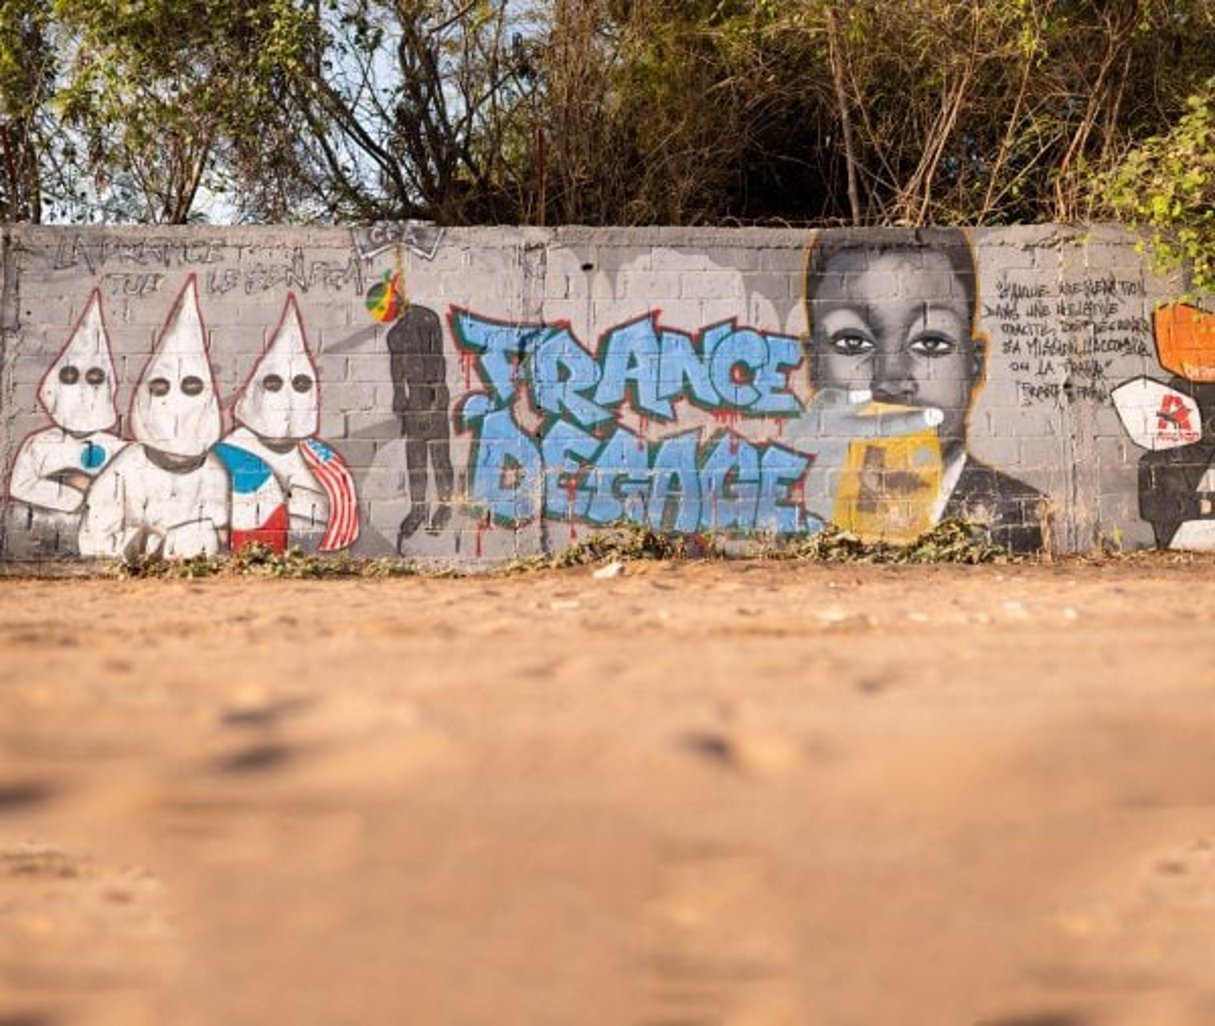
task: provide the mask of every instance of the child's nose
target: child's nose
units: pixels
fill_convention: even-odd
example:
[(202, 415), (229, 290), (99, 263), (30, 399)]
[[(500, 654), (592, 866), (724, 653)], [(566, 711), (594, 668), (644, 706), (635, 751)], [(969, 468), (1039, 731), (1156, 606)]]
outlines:
[(875, 367), (872, 389), (875, 399), (896, 402), (905, 402), (914, 399), (918, 391), (918, 384), (912, 372), (910, 354), (898, 351), (884, 353), (880, 356)]

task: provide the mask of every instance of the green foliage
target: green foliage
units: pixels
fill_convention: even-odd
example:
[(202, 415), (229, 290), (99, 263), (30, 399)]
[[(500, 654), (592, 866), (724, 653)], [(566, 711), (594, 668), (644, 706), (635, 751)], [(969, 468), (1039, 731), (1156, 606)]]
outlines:
[[(52, 6), (73, 56), (69, 73), (59, 87), (55, 103), (65, 126), (80, 138), (80, 167), (89, 177), (76, 198), (86, 218), (95, 212), (104, 219), (183, 224), (196, 212), (200, 189), (220, 192), (237, 186), (250, 170), (241, 163), (271, 143), (281, 115), (285, 75), (315, 31), (314, 17), (305, 5), (287, 1), (154, 0), (101, 4), (86, 0), (56, 0)], [(260, 174), (267, 161), (255, 155), (252, 166)]]
[(894, 564), (958, 563), (963, 564), (1010, 563), (1019, 559), (1006, 549), (992, 544), (983, 527), (955, 518), (947, 518), (909, 544), (897, 545), (881, 542), (864, 542), (855, 535), (830, 525), (818, 533), (773, 553), (777, 557), (804, 561)]
[(264, 545), (255, 543), (244, 547), (237, 552), (212, 556), (198, 556), (177, 560), (169, 560), (153, 557), (138, 557), (114, 562), (110, 568), (111, 575), (123, 579), (146, 578), (190, 579), (216, 577), (255, 577), (297, 579), (309, 578), (410, 576), (417, 572), (416, 568), (404, 561), (390, 558), (356, 559), (343, 552), (335, 556), (306, 555), (295, 546), (280, 553)]
[[(785, 560), (895, 564), (958, 563), (962, 564), (1011, 563), (1021, 559), (1002, 547), (992, 544), (983, 526), (950, 517), (909, 544), (899, 545), (881, 542), (864, 542), (855, 535), (830, 525), (813, 535), (795, 539), (769, 538), (747, 551), (746, 557)], [(724, 539), (714, 535), (681, 535), (655, 531), (644, 525), (622, 523), (604, 531), (595, 532), (551, 556), (540, 556), (510, 564), (509, 573), (629, 561), (730, 558)]]
[(46, 96), (48, 87), (53, 80), (56, 64), (51, 51), (51, 41), (48, 37), (49, 20), (46, 6), (33, 0), (4, 0), (0, 5), (0, 113), (6, 120), (31, 115)]
[(712, 536), (703, 534), (681, 535), (656, 531), (647, 526), (630, 523), (622, 523), (607, 530), (593, 533), (563, 549), (547, 560), (549, 566), (557, 568), (602, 563), (615, 560), (622, 561), (683, 559), (694, 558), (720, 558), (724, 553), (718, 540)]
[[(634, 1), (625, 5), (564, 4), (578, 13), (554, 22), (540, 113), (549, 125), (548, 202), (553, 219), (583, 223), (716, 223), (773, 219), (803, 223), (828, 223), (853, 217), (847, 187), (849, 164), (858, 181), (859, 219), (871, 224), (992, 224), (1084, 219), (1091, 213), (1084, 183), (1130, 144), (1171, 128), (1188, 94), (1215, 70), (1215, 7), (1207, 0), (1142, 0), (1112, 5), (1043, 0), (790, 0), (782, 3)], [(854, 143), (845, 150), (845, 124)]]
[(48, 122), (48, 106), (59, 66), (51, 31), (51, 20), (44, 4), (34, 0), (4, 0), (0, 5), (0, 218), (7, 221), (39, 221), (42, 214), (42, 196), (50, 176), (53, 150)]
[[(407, 561), (391, 557), (354, 558), (343, 552), (333, 556), (306, 554), (294, 546), (281, 553), (260, 544), (251, 544), (234, 553), (174, 560), (145, 556), (112, 562), (109, 573), (121, 579), (146, 578), (183, 579), (249, 577), (297, 579), (431, 575), (452, 576), (451, 570), (424, 570)], [(982, 527), (957, 519), (947, 519), (908, 545), (863, 542), (854, 535), (830, 526), (812, 536), (792, 541), (770, 540), (747, 555), (751, 557), (811, 561), (904, 564), (945, 563), (1008, 563), (1018, 559), (1005, 549), (991, 544)], [(656, 531), (646, 526), (627, 522), (590, 534), (554, 554), (531, 557), (510, 563), (501, 571), (508, 574), (619, 562), (729, 558), (724, 539), (712, 534), (683, 535)]]
[(222, 196), (226, 216), (259, 221), (434, 219), (441, 223), (724, 224), (750, 221), (999, 224), (1132, 216), (1158, 231), (1165, 252), (1209, 259), (1209, 172), (1209, 99), (1215, 68), (1215, 5), (1209, 0), (900, 0), (146, 0), (5, 0), (0, 9), (0, 199), (8, 220), (56, 219), (185, 222), (203, 215), (207, 195)]
[(1112, 173), (1097, 184), (1115, 215), (1150, 228), (1155, 253), (1164, 270), (1186, 266), (1196, 289), (1215, 293), (1215, 75), (1205, 82), (1203, 90), (1187, 100), (1186, 111), (1169, 132), (1149, 138), (1130, 152)]

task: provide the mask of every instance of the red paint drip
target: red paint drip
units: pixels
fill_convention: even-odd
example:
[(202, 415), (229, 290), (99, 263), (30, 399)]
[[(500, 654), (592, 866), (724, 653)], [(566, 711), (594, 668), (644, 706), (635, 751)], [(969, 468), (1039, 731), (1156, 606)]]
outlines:
[(802, 527), (806, 526), (807, 515), (806, 504), (806, 479), (804, 474), (798, 480), (790, 485), (789, 494), (793, 502), (794, 507), (800, 511)]
[(734, 428), (740, 423), (742, 415), (740, 411), (731, 409), (717, 409), (712, 411), (712, 415), (717, 422), (727, 428)]
[(776, 420), (776, 435), (778, 439), (783, 439), (785, 430), (785, 418), (779, 416)]
[(471, 389), (471, 380), (476, 358), (476, 354), (465, 350), (461, 350), (459, 355), (460, 367), (463, 374), (466, 391)]
[(577, 481), (572, 475), (567, 477), (564, 483), (568, 503), (569, 535), (571, 541), (576, 540), (577, 536), (576, 529), (574, 522), (574, 515), (575, 503), (577, 492)]
[(650, 426), (650, 421), (648, 417), (644, 415), (639, 415), (639, 436), (637, 442), (637, 447), (638, 451), (645, 451), (647, 438)]
[(740, 411), (733, 409), (719, 409), (712, 412), (716, 421), (723, 426), (729, 434), (729, 450), (732, 455), (736, 455), (742, 438), (737, 433), (737, 428), (743, 418)]

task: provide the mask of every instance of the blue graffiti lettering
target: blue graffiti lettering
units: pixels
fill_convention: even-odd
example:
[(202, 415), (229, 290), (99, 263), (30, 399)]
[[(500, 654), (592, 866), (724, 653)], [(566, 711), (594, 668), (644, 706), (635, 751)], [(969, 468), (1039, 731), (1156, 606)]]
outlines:
[(660, 341), (652, 317), (646, 317), (616, 329), (609, 333), (605, 341), (603, 355), (603, 375), (596, 393), (596, 401), (607, 406), (618, 406), (623, 402), (628, 384), (633, 383), (633, 407), (646, 415), (665, 420), (671, 420), (674, 416), (671, 401), (659, 397), (660, 386), (659, 377), (661, 350)]
[(590, 426), (613, 419), (613, 413), (600, 404), (602, 400), (597, 393), (595, 402), (588, 399), (583, 393), (590, 391), (601, 378), (600, 368), (592, 356), (577, 341), (567, 328), (547, 336), (536, 348), (532, 361), (532, 388), (536, 406), (546, 413), (556, 416), (567, 414), (580, 424)]
[(511, 325), (482, 319), (465, 311), (455, 311), (452, 319), (455, 332), (464, 347), (478, 354), (478, 364), (484, 383), (490, 388), (497, 403), (505, 405), (511, 402), (515, 395), (519, 368), (527, 354), (550, 330), (543, 326)]
[[(700, 431), (692, 431), (665, 439), (659, 446), (654, 462), (651, 499), (647, 521), (650, 527), (689, 533), (699, 530), (701, 525), (700, 479), (697, 460)], [(671, 512), (672, 499), (675, 508)]]
[(810, 457), (779, 445), (772, 444), (765, 447), (761, 455), (759, 496), (755, 521), (756, 529), (767, 532), (790, 533), (807, 530), (811, 527), (806, 520), (801, 506), (789, 498), (792, 489), (802, 480), (813, 461)]
[(540, 449), (518, 426), (508, 408), (494, 407), (490, 396), (476, 392), (465, 400), (461, 414), (463, 424), (474, 432), (474, 450), (471, 461), (471, 490), (474, 501), (486, 507), (496, 521), (515, 523), (531, 519), (539, 513), (539, 494), (543, 471)]
[(666, 400), (687, 394), (695, 404), (705, 408), (713, 408), (720, 404), (711, 381), (708, 370), (689, 335), (674, 331), (663, 331), (658, 375), (659, 379), (658, 399)]
[(650, 464), (648, 446), (644, 439), (621, 426), (605, 443), (595, 459), (593, 496), (588, 512), (588, 519), (597, 524), (608, 524), (627, 519), (634, 522), (644, 522), (646, 494), (649, 488), (649, 476)]
[[(470, 497), (501, 522), (518, 523), (540, 515), (601, 525), (630, 521), (679, 532), (710, 530), (795, 532), (807, 529), (807, 518), (796, 490), (814, 458), (773, 442), (756, 443), (732, 431), (719, 432), (703, 446), (699, 429), (652, 441), (614, 421), (626, 403), (646, 420), (673, 421), (675, 400), (686, 398), (699, 407), (738, 416), (793, 417), (804, 409), (789, 387), (789, 375), (803, 360), (797, 340), (723, 322), (704, 329), (696, 336), (660, 328), (651, 314), (605, 332), (596, 357), (563, 325), (507, 325), (456, 310), (451, 319), (460, 347), (471, 354), (486, 389), (465, 398), (460, 421), (474, 435), (469, 474)], [(522, 388), (545, 423), (534, 433), (523, 430), (515, 416)]]
[(732, 434), (726, 433), (721, 436), (710, 452), (701, 472), (701, 485), (704, 503), (708, 506), (710, 527), (719, 530), (737, 529), (744, 530), (753, 528), (759, 500), (759, 455), (754, 446)]
[(549, 428), (541, 445), (546, 472), (545, 503), (548, 515), (559, 518), (585, 518), (591, 495), (580, 481), (586, 467), (594, 458), (602, 443), (599, 439), (566, 421), (556, 421)]

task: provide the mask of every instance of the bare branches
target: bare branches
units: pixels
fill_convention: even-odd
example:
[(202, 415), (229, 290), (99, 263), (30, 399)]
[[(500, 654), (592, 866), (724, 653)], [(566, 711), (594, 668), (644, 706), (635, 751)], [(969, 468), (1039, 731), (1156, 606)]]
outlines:
[(847, 172), (847, 187), (853, 225), (860, 226), (862, 218), (857, 181), (856, 158), (848, 100), (845, 89), (838, 39), (839, 31), (834, 6), (827, 5), (825, 11), (829, 43), (830, 64), (834, 89), (839, 112), (844, 143)]
[(219, 193), (240, 218), (364, 220), (425, 217), (449, 224), (504, 221), (599, 223), (991, 223), (1076, 218), (1090, 213), (1093, 182), (1145, 138), (1169, 131), (1190, 96), (1215, 72), (1215, 9), (1208, 0), (644, 0), (165, 0), (113, 5), (87, 0), (11, 0), (0, 15), (0, 209), (7, 218), (39, 218), (48, 203), (56, 216), (183, 220), (198, 216), (200, 196)]

